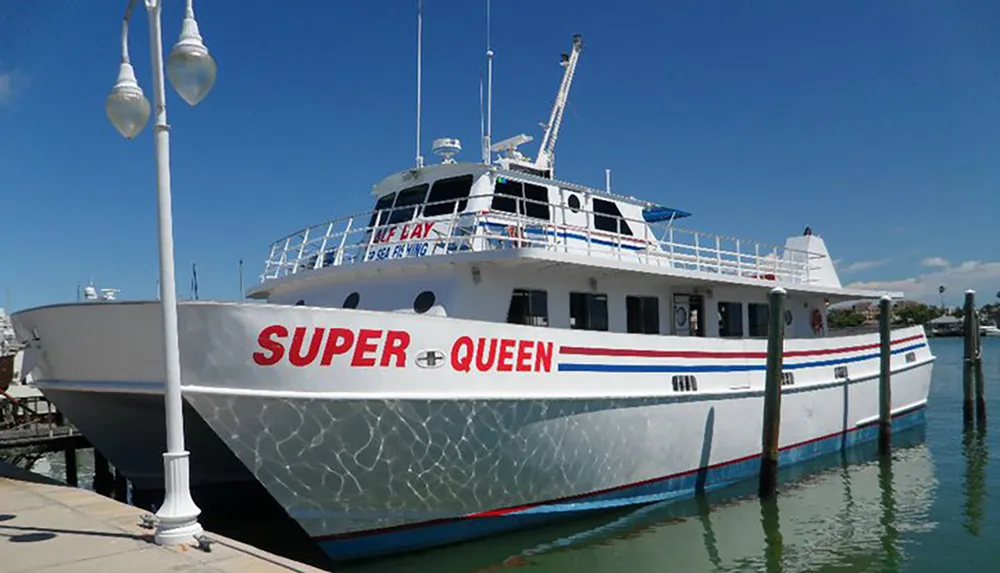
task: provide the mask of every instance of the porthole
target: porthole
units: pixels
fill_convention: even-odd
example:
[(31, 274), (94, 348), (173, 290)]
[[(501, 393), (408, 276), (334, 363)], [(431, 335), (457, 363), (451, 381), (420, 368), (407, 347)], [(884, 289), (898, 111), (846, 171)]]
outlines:
[(569, 207), (574, 213), (579, 211), (581, 204), (580, 199), (575, 195), (570, 195), (567, 201)]
[(302, 306), (306, 303), (305, 302), (302, 298), (295, 303), (296, 306)]
[(414, 300), (413, 308), (415, 312), (421, 314), (425, 313), (434, 305), (436, 298), (433, 292), (429, 291), (422, 291)]
[(345, 299), (343, 304), (343, 308), (348, 309), (356, 309), (359, 304), (360, 296), (358, 292), (351, 292)]

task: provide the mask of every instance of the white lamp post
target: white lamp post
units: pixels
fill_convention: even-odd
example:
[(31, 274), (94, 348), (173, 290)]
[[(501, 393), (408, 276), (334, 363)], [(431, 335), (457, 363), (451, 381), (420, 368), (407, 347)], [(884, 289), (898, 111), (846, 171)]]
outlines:
[[(167, 450), (164, 454), (165, 500), (157, 513), (156, 544), (177, 545), (193, 542), (203, 532), (198, 520), (200, 510), (191, 498), (189, 483), (189, 454), (185, 449), (184, 441), (172, 227), (169, 155), (169, 128), (166, 115), (163, 58), (160, 17), (162, 0), (144, 0), (148, 14), (155, 107), (154, 144), (156, 153), (161, 302), (164, 332), (166, 429), (167, 433)], [(214, 85), (217, 68), (202, 41), (194, 17), (192, 0), (188, 0), (180, 38), (168, 57), (167, 74), (175, 89), (191, 106), (199, 103)], [(124, 16), (122, 35), (122, 59), (118, 80), (106, 102), (106, 112), (112, 124), (126, 139), (132, 139), (142, 130), (150, 115), (150, 105), (138, 85), (128, 56), (127, 41), (129, 19), (136, 0), (130, 0)]]

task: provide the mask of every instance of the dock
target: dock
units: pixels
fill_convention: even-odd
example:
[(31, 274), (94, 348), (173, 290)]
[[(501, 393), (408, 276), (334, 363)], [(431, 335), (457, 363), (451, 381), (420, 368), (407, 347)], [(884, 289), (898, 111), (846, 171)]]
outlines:
[(271, 554), (239, 542), (208, 532), (204, 536), (210, 540), (207, 550), (192, 546), (172, 548), (153, 544), (153, 530), (144, 524), (143, 516), (148, 512), (89, 491), (71, 487), (0, 461), (0, 552), (5, 573), (40, 573), (85, 572), (106, 573), (144, 571), (187, 571), (196, 573), (247, 572), (280, 572), (323, 573), (320, 569)]

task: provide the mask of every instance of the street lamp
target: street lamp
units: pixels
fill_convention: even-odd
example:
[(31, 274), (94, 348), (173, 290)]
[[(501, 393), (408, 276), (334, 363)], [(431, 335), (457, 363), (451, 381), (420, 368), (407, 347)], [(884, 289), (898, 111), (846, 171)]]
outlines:
[[(155, 107), (154, 144), (156, 155), (160, 273), (160, 297), (163, 316), (165, 371), (165, 392), (167, 447), (164, 457), (165, 500), (157, 513), (155, 542), (164, 545), (178, 545), (193, 542), (203, 531), (198, 519), (200, 511), (191, 497), (189, 479), (189, 453), (185, 450), (183, 422), (172, 227), (169, 156), (169, 128), (166, 115), (162, 41), (161, 34), (161, 0), (144, 0), (148, 15)], [(203, 43), (194, 18), (192, 0), (188, 0), (180, 38), (168, 58), (167, 73), (174, 88), (191, 105), (197, 105), (214, 86), (217, 66)], [(150, 105), (138, 85), (128, 54), (128, 23), (136, 0), (130, 0), (125, 12), (122, 30), (122, 61), (117, 81), (106, 101), (106, 112), (112, 124), (126, 139), (132, 139), (142, 130), (150, 115)]]

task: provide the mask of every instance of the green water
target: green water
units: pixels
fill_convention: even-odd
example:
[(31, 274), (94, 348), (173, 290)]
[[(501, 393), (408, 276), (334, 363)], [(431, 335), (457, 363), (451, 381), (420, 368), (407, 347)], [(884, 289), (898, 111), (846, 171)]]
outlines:
[(989, 451), (1000, 452), (1000, 339), (984, 339), (984, 367), (987, 380), (988, 411), (996, 421), (992, 432), (963, 432), (961, 405), (961, 339), (931, 339), (937, 357), (925, 428), (896, 438), (897, 446), (891, 459), (878, 460), (870, 448), (853, 453), (847, 461), (836, 455), (806, 467), (787, 477), (775, 502), (762, 503), (754, 497), (755, 483), (687, 502), (639, 508), (420, 553), (337, 568), (344, 572), (393, 571), (502, 573), (506, 571), (639, 573), (648, 571), (885, 572), (1000, 571), (1000, 496), (990, 495), (1000, 484), (1000, 471), (990, 465)]

